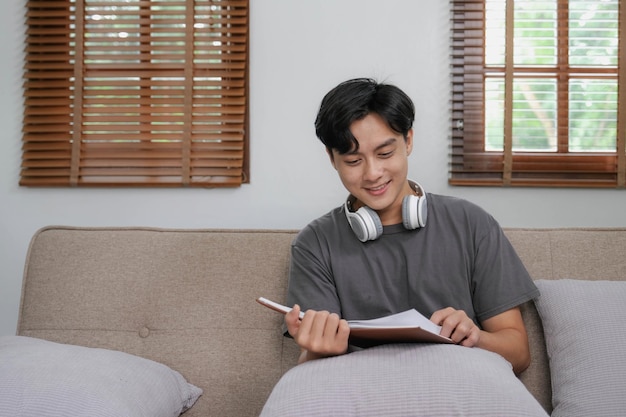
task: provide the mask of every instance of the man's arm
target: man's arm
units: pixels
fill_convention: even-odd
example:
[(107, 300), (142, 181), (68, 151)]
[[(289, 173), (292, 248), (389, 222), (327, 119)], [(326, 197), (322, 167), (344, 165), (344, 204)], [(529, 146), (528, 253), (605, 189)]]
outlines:
[(482, 330), (468, 317), (464, 311), (448, 308), (436, 311), (431, 317), (432, 321), (442, 326), (441, 334), (464, 346), (470, 347), (474, 346), (498, 353), (511, 363), (516, 374), (523, 372), (530, 365), (530, 354), (526, 331), (519, 308), (515, 307), (482, 322)]
[(348, 348), (348, 339), (350, 331), (347, 321), (339, 318), (337, 314), (324, 311), (319, 311), (308, 310), (301, 321), (299, 318), (300, 307), (296, 304), (291, 311), (285, 315), (285, 322), (289, 333), (301, 349), (301, 354), (299, 359), (299, 363), (324, 357), (340, 355), (346, 353)]

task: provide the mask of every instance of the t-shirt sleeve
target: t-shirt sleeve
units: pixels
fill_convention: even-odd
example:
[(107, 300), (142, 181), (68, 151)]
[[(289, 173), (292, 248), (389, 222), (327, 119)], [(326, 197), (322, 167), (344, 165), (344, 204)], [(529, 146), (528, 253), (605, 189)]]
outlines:
[(319, 311), (324, 310), (341, 315), (341, 305), (336, 290), (328, 256), (324, 254), (324, 250), (320, 242), (320, 238), (312, 227), (305, 227), (297, 236), (292, 244), (287, 301), (289, 306), (299, 304), (303, 311), (310, 309)]
[(496, 220), (487, 214), (484, 220), (484, 233), (478, 233), (472, 282), (473, 301), (476, 318), (480, 322), (506, 311), (538, 296), (539, 291), (513, 247)]

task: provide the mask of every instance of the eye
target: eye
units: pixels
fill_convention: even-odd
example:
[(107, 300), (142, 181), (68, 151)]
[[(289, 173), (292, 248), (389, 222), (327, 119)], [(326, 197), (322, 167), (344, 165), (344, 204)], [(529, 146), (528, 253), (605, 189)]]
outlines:
[(388, 151), (380, 153), (379, 156), (384, 159), (392, 156), (394, 152), (393, 150), (389, 151)]
[(358, 159), (348, 159), (344, 160), (344, 163), (347, 165), (352, 166), (357, 165), (360, 161), (360, 159), (356, 158)]

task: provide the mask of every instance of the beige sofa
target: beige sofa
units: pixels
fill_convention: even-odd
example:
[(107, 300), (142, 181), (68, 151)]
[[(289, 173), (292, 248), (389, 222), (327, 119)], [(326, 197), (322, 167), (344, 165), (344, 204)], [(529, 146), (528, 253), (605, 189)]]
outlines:
[[(273, 387), (285, 371), (294, 366), (298, 352), (293, 342), (281, 336), (282, 316), (254, 302), (258, 295), (283, 302), (286, 290), (290, 244), (296, 232), (291, 230), (181, 230), (146, 228), (79, 228), (54, 226), (40, 229), (33, 238), (26, 259), (17, 335), (40, 338), (58, 342), (119, 350), (160, 362), (178, 371), (191, 383), (203, 389), (204, 393), (186, 416), (255, 416), (259, 414)], [(507, 229), (506, 233), (533, 277), (547, 279), (625, 280), (626, 229)], [(520, 379), (547, 410), (551, 410), (550, 376), (542, 327), (533, 303), (527, 303), (522, 309), (529, 333), (533, 363)]]

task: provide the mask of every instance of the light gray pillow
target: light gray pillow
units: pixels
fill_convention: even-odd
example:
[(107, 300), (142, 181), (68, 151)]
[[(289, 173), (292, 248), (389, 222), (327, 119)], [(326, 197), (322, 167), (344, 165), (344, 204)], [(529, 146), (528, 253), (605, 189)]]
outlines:
[(541, 292), (541, 296), (534, 301), (543, 325), (552, 381), (552, 400), (554, 409), (552, 416), (556, 417), (563, 416), (610, 416), (625, 415), (626, 406), (626, 282), (569, 280), (541, 280), (535, 281)]
[(24, 417), (29, 416), (63, 417), (72, 416), (107, 417), (174, 417), (191, 407), (202, 393), (201, 389), (186, 382), (181, 374), (160, 363), (118, 351), (60, 344), (34, 338), (15, 336), (0, 337), (0, 416)]
[(547, 416), (546, 412), (513, 373), (511, 365), (499, 355), (482, 349), (440, 344), (398, 344), (380, 346), (340, 356), (312, 361), (294, 367), (283, 376), (274, 388), (261, 413), (261, 417), (302, 417), (357, 416), (362, 417), (447, 416)]

